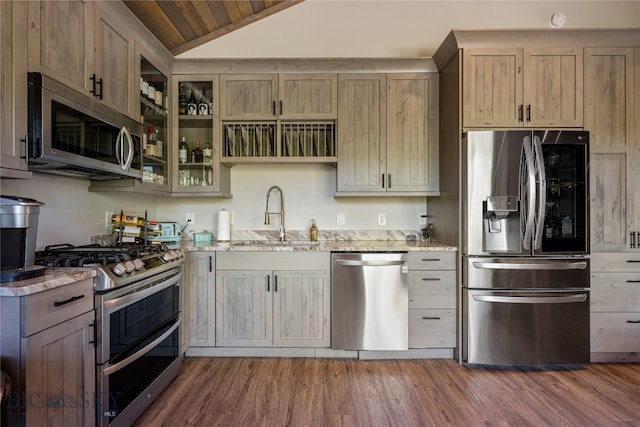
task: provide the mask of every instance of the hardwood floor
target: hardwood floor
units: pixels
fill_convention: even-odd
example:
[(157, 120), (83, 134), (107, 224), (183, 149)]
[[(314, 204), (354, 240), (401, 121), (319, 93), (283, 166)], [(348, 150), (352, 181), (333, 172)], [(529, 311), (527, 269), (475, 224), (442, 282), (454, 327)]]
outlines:
[(345, 359), (232, 358), (188, 358), (184, 360), (183, 371), (137, 422), (138, 426), (394, 426), (640, 426), (640, 364), (590, 364), (579, 368), (529, 369), (471, 368), (459, 365), (455, 360), (363, 361)]

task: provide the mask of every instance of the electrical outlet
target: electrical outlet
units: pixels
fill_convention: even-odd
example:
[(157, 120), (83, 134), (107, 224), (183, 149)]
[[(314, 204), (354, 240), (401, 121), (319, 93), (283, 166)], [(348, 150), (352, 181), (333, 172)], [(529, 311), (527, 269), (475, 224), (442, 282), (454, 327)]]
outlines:
[(195, 225), (195, 214), (193, 213), (186, 213), (186, 217), (185, 219), (187, 225), (188, 223), (191, 228), (192, 230)]
[(105, 211), (105, 228), (110, 228), (112, 225), (112, 217), (113, 213), (110, 211)]
[(378, 224), (381, 225), (386, 225), (386, 214), (384, 213), (379, 213), (378, 216)]
[(345, 213), (338, 213), (337, 216), (337, 224), (340, 225), (345, 225), (346, 222)]
[(427, 217), (426, 213), (424, 213), (420, 215), (419, 221), (419, 225), (426, 225), (427, 223)]

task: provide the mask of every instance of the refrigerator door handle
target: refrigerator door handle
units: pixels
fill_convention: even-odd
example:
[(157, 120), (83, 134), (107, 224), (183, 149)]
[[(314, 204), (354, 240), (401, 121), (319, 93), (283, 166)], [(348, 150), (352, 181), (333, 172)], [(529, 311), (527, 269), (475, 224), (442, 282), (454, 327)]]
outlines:
[(539, 180), (537, 185), (538, 197), (538, 210), (536, 218), (535, 228), (534, 249), (537, 250), (541, 249), (542, 238), (543, 236), (545, 215), (546, 201), (546, 173), (541, 141), (539, 136), (534, 135), (535, 163), (536, 171)]
[(532, 234), (535, 224), (535, 204), (536, 196), (535, 173), (535, 167), (530, 137), (528, 136), (523, 139), (523, 145), (524, 163), (522, 167), (522, 197), (524, 202), (522, 205), (521, 219), (524, 230), (522, 237), (522, 242), (523, 248), (527, 250), (531, 249)]
[(587, 294), (583, 293), (567, 296), (537, 297), (498, 296), (494, 296), (474, 295), (472, 296), (475, 301), (495, 303), (513, 303), (536, 304), (550, 304), (573, 303), (584, 303), (587, 299)]
[(549, 262), (529, 263), (507, 262), (472, 262), (473, 267), (481, 269), (519, 270), (583, 270), (587, 268), (588, 264), (586, 261), (579, 261), (575, 262)]

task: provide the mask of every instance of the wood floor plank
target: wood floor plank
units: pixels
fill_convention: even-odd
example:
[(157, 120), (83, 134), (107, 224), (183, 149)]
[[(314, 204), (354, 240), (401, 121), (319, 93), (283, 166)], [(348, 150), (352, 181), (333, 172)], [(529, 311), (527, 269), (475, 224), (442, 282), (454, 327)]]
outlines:
[(360, 361), (347, 359), (261, 358), (186, 358), (181, 373), (137, 421), (135, 426), (335, 426), (345, 427), (366, 426), (600, 426), (640, 426), (640, 364), (588, 364), (581, 368), (567, 367), (536, 369), (473, 367), (462, 366), (453, 360)]

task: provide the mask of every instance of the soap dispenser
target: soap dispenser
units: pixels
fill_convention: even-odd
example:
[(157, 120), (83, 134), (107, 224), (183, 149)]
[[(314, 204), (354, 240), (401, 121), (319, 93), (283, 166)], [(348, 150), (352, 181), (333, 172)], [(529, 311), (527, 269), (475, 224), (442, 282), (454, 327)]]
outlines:
[(310, 241), (317, 241), (318, 235), (318, 229), (317, 227), (314, 219), (312, 219), (310, 229), (309, 228)]

